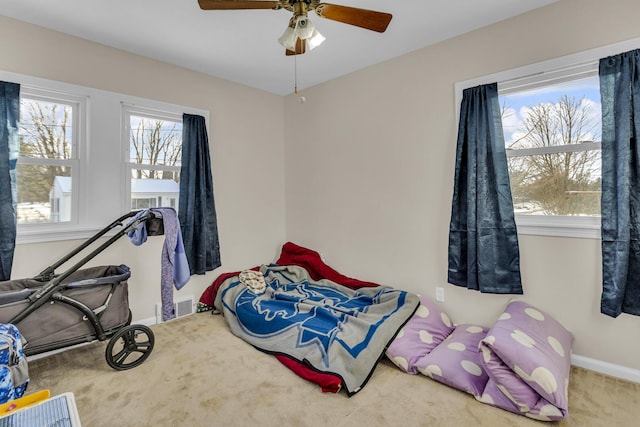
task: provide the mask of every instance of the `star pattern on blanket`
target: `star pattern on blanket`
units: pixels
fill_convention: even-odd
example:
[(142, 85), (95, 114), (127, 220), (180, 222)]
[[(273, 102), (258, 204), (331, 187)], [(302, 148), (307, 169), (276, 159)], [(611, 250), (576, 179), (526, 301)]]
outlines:
[[(298, 348), (314, 345), (321, 351), (324, 362), (328, 366), (328, 352), (332, 343), (337, 342), (355, 358), (367, 344), (361, 340), (357, 342), (348, 342), (340, 333), (344, 325), (362, 315), (379, 298), (378, 294), (372, 297), (357, 292), (350, 296), (338, 290), (304, 281), (289, 283), (282, 283), (277, 278), (268, 283), (266, 292), (258, 297), (248, 289), (241, 293), (236, 301), (237, 315), (247, 331), (255, 335), (272, 336), (292, 328), (298, 328)], [(260, 320), (256, 321), (256, 314)]]

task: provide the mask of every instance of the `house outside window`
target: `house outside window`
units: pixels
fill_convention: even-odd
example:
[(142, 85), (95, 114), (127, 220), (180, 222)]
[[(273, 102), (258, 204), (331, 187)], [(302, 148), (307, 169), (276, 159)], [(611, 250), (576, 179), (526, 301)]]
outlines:
[(123, 135), (125, 161), (127, 172), (127, 201), (132, 209), (145, 209), (159, 207), (172, 207), (177, 210), (179, 197), (179, 178), (182, 149), (182, 114), (178, 113), (164, 112), (138, 106), (131, 106), (125, 105), (123, 109), (125, 127)]
[(131, 179), (131, 208), (135, 210), (140, 209), (146, 209), (160, 207), (176, 207), (179, 194), (179, 183), (172, 179)]

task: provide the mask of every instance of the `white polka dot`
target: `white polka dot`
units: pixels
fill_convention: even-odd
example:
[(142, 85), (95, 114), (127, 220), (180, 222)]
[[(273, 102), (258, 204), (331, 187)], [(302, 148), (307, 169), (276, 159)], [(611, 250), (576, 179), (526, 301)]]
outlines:
[(547, 368), (541, 367), (535, 368), (530, 375), (529, 375), (517, 365), (515, 365), (513, 371), (524, 380), (530, 382), (534, 382), (538, 384), (546, 393), (551, 394), (555, 392), (558, 387), (557, 382), (555, 378), (551, 372)]
[(447, 315), (443, 312), (442, 314), (441, 312), (441, 318), (443, 322), (447, 327), (451, 327), (452, 325), (451, 321)]
[(408, 369), (408, 362), (405, 358), (400, 356), (396, 356), (389, 359), (393, 362), (393, 363), (404, 371), (406, 372)]
[(510, 314), (505, 312), (506, 313), (502, 313), (499, 317), (498, 320), (507, 320), (511, 318), (511, 316)]
[(515, 330), (515, 331), (511, 333), (511, 337), (516, 341), (522, 345), (528, 348), (534, 348), (535, 344), (535, 340), (523, 332), (519, 330)]
[(547, 339), (550, 345), (557, 354), (564, 358), (565, 354), (564, 350), (560, 342), (555, 338), (551, 336), (550, 335)]
[(528, 307), (524, 310), (527, 315), (532, 318), (536, 320), (543, 321), (545, 318), (543, 314), (539, 311), (533, 308)]
[(419, 371), (423, 374), (432, 378), (435, 375), (442, 377), (442, 372), (439, 366), (431, 364), (424, 368), (418, 368)]
[(428, 308), (426, 306), (422, 305), (420, 305), (416, 311), (416, 315), (422, 318), (426, 318), (428, 317), (430, 313)]
[(456, 342), (455, 342), (448, 344), (446, 347), (452, 350), (461, 352), (465, 351), (466, 348), (464, 344), (462, 343)]
[(528, 412), (524, 414), (524, 415), (529, 418), (541, 421), (545, 421), (547, 422), (551, 421), (551, 419), (547, 417), (540, 415), (534, 414), (530, 412)]
[(556, 407), (550, 404), (547, 404), (542, 406), (539, 411), (539, 415), (547, 417), (561, 417), (563, 416), (560, 410)]
[(432, 344), (434, 342), (433, 337), (434, 336), (427, 331), (425, 330), (420, 330), (419, 332), (419, 336), (421, 341), (428, 344)]
[(495, 405), (494, 399), (487, 393), (483, 393), (483, 395), (479, 398), (477, 400), (483, 403), (491, 405)]
[(565, 402), (568, 402), (569, 398), (568, 400), (569, 381), (569, 378), (565, 378), (564, 384), (565, 386), (564, 392)]
[(516, 374), (517, 375), (521, 378), (526, 381), (531, 381), (531, 377), (523, 370), (517, 365), (514, 365), (513, 369)]
[(489, 335), (482, 340), (483, 342), (488, 344), (489, 345), (494, 345), (496, 340), (495, 336)]
[(473, 362), (465, 360), (464, 359), (461, 363), (462, 368), (469, 373), (476, 376), (481, 376), (483, 372), (479, 365)]
[(483, 328), (482, 328), (478, 326), (469, 326), (466, 330), (467, 332), (475, 334), (484, 332), (483, 331)]
[(480, 348), (482, 353), (483, 359), (485, 363), (489, 363), (491, 360), (492, 355), (492, 351), (489, 349), (483, 346)]
[(535, 382), (541, 386), (545, 392), (550, 394), (554, 393), (557, 389), (558, 385), (556, 380), (552, 373), (546, 368), (542, 367), (538, 367), (532, 372), (531, 376), (531, 380)]
[(396, 336), (396, 339), (402, 338), (404, 336), (405, 332), (404, 328), (402, 328)]

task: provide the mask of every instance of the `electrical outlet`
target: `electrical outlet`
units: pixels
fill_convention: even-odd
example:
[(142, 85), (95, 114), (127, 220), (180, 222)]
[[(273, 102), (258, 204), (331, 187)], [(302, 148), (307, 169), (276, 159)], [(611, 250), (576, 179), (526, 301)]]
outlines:
[(436, 301), (439, 302), (443, 302), (445, 301), (445, 297), (444, 288), (442, 287), (436, 287)]

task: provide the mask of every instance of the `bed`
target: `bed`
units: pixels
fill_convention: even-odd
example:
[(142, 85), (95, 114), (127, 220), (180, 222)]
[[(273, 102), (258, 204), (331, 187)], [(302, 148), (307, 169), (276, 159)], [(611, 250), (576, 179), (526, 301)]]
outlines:
[(213, 309), (223, 314), (232, 332), (261, 351), (276, 355), (281, 362), (297, 374), (320, 385), (324, 391), (336, 392), (343, 388), (348, 396), (352, 396), (364, 387), (389, 344), (401, 328), (412, 316), (419, 304), (418, 296), (408, 292), (355, 279), (342, 275), (324, 263), (317, 252), (288, 242), (276, 263), (222, 275), (200, 297), (199, 311)]
[(317, 252), (288, 242), (284, 246), (276, 263), (220, 275), (200, 297), (199, 311), (211, 310), (223, 314), (232, 332), (258, 349), (276, 356), (280, 362), (300, 376), (319, 385), (326, 392), (345, 391), (348, 396), (354, 395), (366, 385), (378, 362), (385, 355), (400, 369), (409, 374), (420, 374), (473, 395), (480, 402), (542, 421), (553, 421), (568, 417), (568, 392), (573, 335), (548, 314), (522, 301), (511, 301), (491, 327), (462, 323), (456, 325), (438, 305), (426, 297), (344, 276), (324, 263)]

